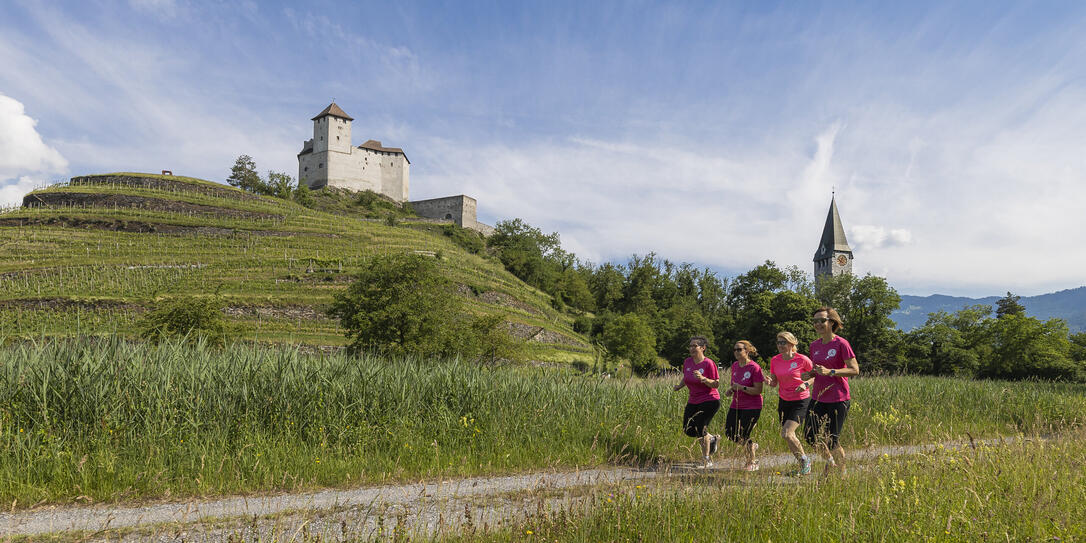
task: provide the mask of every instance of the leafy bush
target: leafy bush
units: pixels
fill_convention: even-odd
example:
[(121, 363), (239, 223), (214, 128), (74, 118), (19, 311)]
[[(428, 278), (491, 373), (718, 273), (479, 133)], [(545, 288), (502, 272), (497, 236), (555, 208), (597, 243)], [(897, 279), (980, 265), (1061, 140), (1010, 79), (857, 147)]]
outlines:
[(294, 201), (300, 205), (309, 208), (313, 208), (315, 205), (315, 200), (310, 189), (306, 183), (301, 182), (294, 188), (293, 197)]
[(519, 358), (519, 341), (510, 336), (501, 318), (496, 316), (464, 318), (462, 300), (454, 294), (452, 284), (440, 273), (435, 259), (413, 254), (394, 254), (374, 257), (358, 273), (346, 291), (337, 295), (327, 314), (339, 320), (350, 342), (349, 349), (354, 353), (371, 350), (388, 353), (426, 356), (459, 354), (468, 359), (489, 360)]
[(458, 226), (454, 224), (447, 224), (442, 227), (442, 233), (456, 244), (472, 254), (477, 254), (485, 248), (485, 242), (483, 236), (478, 232)]
[(142, 317), (140, 324), (140, 336), (145, 339), (157, 342), (170, 338), (187, 338), (193, 340), (203, 337), (214, 345), (223, 345), (236, 334), (236, 330), (227, 323), (223, 310), (225, 303), (219, 296), (207, 297), (181, 296), (166, 299), (158, 303), (154, 309)]
[(498, 315), (485, 315), (472, 318), (458, 324), (459, 331), (455, 335), (459, 340), (455, 350), (466, 359), (488, 362), (495, 362), (505, 360), (520, 360), (524, 343), (510, 334), (506, 322)]

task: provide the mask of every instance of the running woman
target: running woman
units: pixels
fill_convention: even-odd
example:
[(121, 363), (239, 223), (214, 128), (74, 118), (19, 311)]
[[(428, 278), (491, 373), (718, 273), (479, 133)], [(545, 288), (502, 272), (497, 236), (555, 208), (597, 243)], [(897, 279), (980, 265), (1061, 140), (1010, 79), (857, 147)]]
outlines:
[(830, 307), (821, 307), (812, 314), (812, 323), (819, 338), (811, 343), (809, 352), (814, 364), (813, 369), (804, 375), (813, 378), (812, 402), (806, 423), (806, 440), (813, 444), (827, 463), (823, 474), (827, 475), (835, 468), (843, 474), (845, 470), (845, 454), (839, 440), (849, 409), (851, 399), (848, 378), (859, 375), (860, 371), (856, 357), (848, 341), (835, 333), (843, 327), (843, 322), (837, 311)]
[(708, 344), (707, 338), (700, 336), (690, 337), (688, 348), (691, 356), (684, 361), (682, 379), (673, 389), (677, 391), (684, 387), (688, 388), (689, 398), (683, 415), (683, 427), (685, 435), (698, 439), (702, 448), (704, 468), (712, 467), (711, 457), (716, 439), (707, 432), (707, 426), (720, 407), (719, 382), (718, 370), (715, 362), (704, 355)]
[(771, 359), (770, 366), (769, 387), (778, 387), (778, 418), (781, 424), (781, 436), (799, 464), (789, 475), (805, 475), (811, 472), (811, 460), (805, 453), (801, 442), (795, 433), (800, 424), (805, 418), (807, 414), (812, 383), (809, 377), (805, 379), (802, 375), (813, 368), (813, 363), (809, 358), (797, 351), (798, 340), (792, 333), (785, 331), (777, 333), (776, 342), (779, 353)]
[(748, 340), (739, 340), (734, 347), (735, 360), (731, 367), (731, 386), (724, 394), (732, 397), (725, 424), (725, 435), (734, 442), (743, 446), (747, 456), (747, 462), (743, 469), (747, 471), (755, 471), (759, 469), (756, 453), (759, 445), (750, 439), (751, 432), (759, 420), (763, 404), (762, 392), (765, 379), (762, 368), (752, 359), (757, 356), (757, 349)]

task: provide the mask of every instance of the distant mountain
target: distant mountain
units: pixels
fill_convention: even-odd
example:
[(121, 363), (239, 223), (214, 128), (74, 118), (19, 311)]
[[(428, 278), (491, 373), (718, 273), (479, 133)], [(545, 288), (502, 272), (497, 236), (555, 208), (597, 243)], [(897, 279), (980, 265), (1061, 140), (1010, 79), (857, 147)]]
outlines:
[[(1022, 297), (1019, 301), (1025, 308), (1028, 316), (1044, 320), (1060, 318), (1066, 321), (1072, 333), (1082, 332), (1086, 331), (1086, 286), (1030, 297)], [(981, 298), (972, 298), (941, 295), (933, 295), (925, 297), (902, 295), (901, 307), (890, 315), (900, 329), (907, 331), (923, 325), (927, 318), (928, 314), (942, 310), (952, 313), (970, 305), (982, 304), (993, 306), (993, 312), (997, 301), (1003, 296), (992, 296)]]

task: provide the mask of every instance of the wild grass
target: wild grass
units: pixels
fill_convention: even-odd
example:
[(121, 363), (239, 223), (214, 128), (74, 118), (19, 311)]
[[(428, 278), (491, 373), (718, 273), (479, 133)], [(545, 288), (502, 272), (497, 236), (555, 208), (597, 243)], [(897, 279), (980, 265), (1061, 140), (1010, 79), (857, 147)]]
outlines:
[(655, 542), (688, 541), (870, 541), (874, 542), (917, 541), (1081, 541), (1086, 539), (1086, 505), (1081, 489), (1086, 488), (1086, 436), (1080, 434), (1050, 441), (1024, 440), (1004, 445), (946, 449), (904, 458), (883, 457), (843, 477), (794, 479), (763, 472), (717, 478), (708, 475), (664, 483), (598, 491), (578, 506), (539, 515), (495, 534), (473, 533), (439, 537), (443, 541), (632, 541)]
[[(235, 345), (220, 351), (177, 344), (151, 346), (107, 338), (15, 344), (0, 350), (0, 501), (21, 504), (135, 500), (149, 497), (209, 495), (346, 486), (396, 480), (501, 473), (550, 468), (567, 469), (611, 463), (648, 464), (693, 459), (692, 441), (678, 431), (685, 395), (669, 391), (671, 381), (608, 379), (560, 368), (479, 366), (452, 360), (393, 360), (299, 353), (298, 349)], [(847, 448), (877, 443), (922, 443), (960, 437), (1045, 433), (1086, 423), (1086, 394), (1083, 385), (980, 383), (944, 379), (884, 377), (855, 380), (855, 403), (843, 440)], [(784, 451), (771, 416), (755, 431), (766, 452)]]

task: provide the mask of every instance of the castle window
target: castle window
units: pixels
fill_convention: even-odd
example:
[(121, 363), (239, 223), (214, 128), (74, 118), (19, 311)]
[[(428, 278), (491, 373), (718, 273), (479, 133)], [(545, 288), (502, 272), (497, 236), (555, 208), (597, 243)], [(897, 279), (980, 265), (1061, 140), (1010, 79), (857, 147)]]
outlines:
[(308, 167), (306, 166), (303, 171), (307, 171), (306, 172), (308, 171)]
[(318, 169), (319, 168), (323, 168), (323, 163), (319, 163)]
[(445, 219), (452, 219), (452, 214), (448, 214), (448, 213), (445, 215)]

